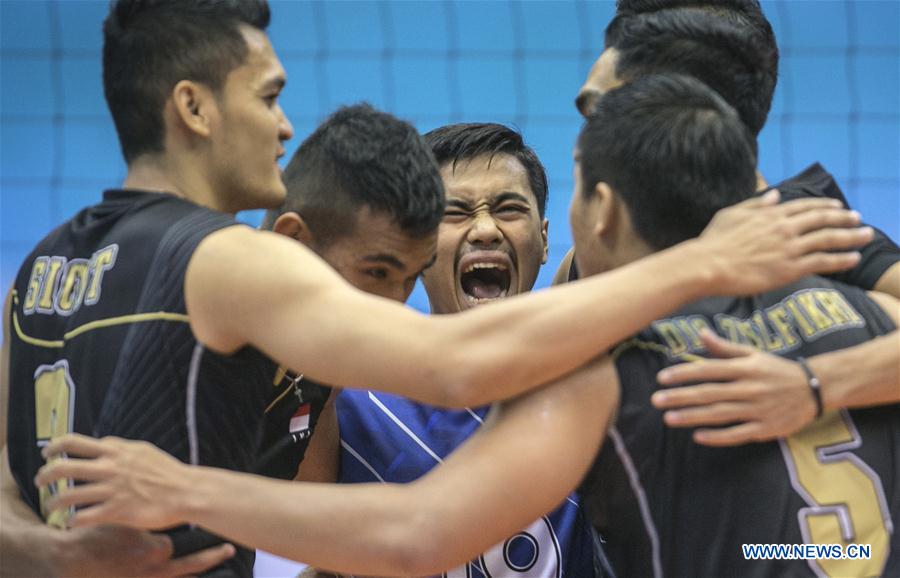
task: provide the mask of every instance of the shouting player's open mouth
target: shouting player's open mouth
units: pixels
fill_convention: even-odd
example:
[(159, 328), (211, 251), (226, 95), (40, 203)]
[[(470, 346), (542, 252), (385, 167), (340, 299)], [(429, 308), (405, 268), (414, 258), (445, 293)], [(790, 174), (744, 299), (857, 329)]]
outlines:
[[(515, 283), (517, 272), (512, 260), (505, 252), (497, 251), (476, 251), (462, 255), (457, 268), (457, 284), (461, 305), (471, 307), (506, 297), (509, 293), (511, 287), (518, 287)], [(518, 291), (513, 290), (514, 294)]]

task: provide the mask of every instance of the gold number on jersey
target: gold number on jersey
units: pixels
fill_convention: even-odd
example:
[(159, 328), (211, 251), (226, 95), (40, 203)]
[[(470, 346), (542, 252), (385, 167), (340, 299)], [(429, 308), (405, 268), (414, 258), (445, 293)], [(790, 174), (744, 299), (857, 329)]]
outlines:
[[(35, 371), (35, 417), (37, 445), (43, 447), (56, 437), (63, 435), (72, 431), (74, 412), (75, 388), (70, 375), (67, 361), (61, 360), (52, 365), (42, 365)], [(48, 524), (59, 527), (65, 527), (68, 512), (61, 511), (49, 512), (45, 509), (45, 503), (51, 497), (71, 486), (71, 480), (61, 480), (39, 490), (41, 510)]]
[(816, 544), (841, 544), (844, 548), (851, 543), (871, 545), (871, 559), (821, 559), (809, 562), (811, 566), (818, 566), (828, 577), (851, 576), (874, 576), (881, 575), (889, 553), (889, 541), (892, 528), (881, 481), (876, 472), (850, 451), (861, 446), (862, 440), (848, 413), (843, 411), (829, 413), (796, 434), (781, 441), (782, 448), (794, 488), (809, 506), (797, 512), (804, 542)]

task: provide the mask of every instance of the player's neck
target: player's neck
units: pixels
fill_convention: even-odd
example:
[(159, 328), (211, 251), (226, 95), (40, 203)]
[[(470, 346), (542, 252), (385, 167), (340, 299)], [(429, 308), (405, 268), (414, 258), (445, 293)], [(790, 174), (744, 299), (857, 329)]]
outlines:
[(129, 166), (127, 174), (122, 186), (126, 189), (135, 189), (167, 193), (190, 201), (196, 204), (217, 210), (224, 210), (213, 193), (212, 187), (208, 180), (199, 172), (191, 169), (189, 165), (172, 161), (164, 155), (145, 155), (133, 161)]
[(756, 173), (756, 191), (758, 192), (767, 189), (769, 186), (767, 181), (760, 171), (757, 168)]

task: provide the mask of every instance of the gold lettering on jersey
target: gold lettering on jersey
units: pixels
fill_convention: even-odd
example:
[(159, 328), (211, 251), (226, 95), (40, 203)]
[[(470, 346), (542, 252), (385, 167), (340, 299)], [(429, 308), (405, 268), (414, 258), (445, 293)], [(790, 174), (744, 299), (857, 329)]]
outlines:
[(718, 327), (720, 333), (724, 335), (727, 340), (734, 342), (740, 342), (739, 333), (737, 328), (736, 319), (730, 316), (722, 315), (718, 315), (715, 319), (716, 326)]
[(750, 320), (739, 319), (735, 321), (742, 342), (760, 350), (764, 350), (764, 341), (758, 333), (755, 327)]
[(860, 324), (863, 320), (847, 301), (844, 296), (837, 292), (824, 290), (818, 290), (813, 292), (816, 300), (827, 314), (834, 320), (837, 325)]
[(27, 315), (36, 312), (50, 314), (71, 315), (79, 309), (82, 304), (91, 305), (96, 304), (100, 298), (104, 274), (114, 267), (119, 245), (112, 244), (94, 253), (91, 259), (76, 258), (70, 260), (62, 256), (39, 256), (34, 261), (23, 306), (23, 313)]
[(807, 316), (814, 324), (818, 332), (831, 328), (836, 322), (827, 316), (820, 308), (812, 292), (801, 292), (794, 296), (802, 309)]
[(706, 319), (701, 316), (693, 316), (688, 319), (690, 324), (694, 329), (696, 333), (697, 331), (698, 337), (701, 330), (706, 329), (712, 331), (710, 325)]
[(797, 302), (792, 299), (789, 299), (784, 302), (792, 317), (802, 331), (802, 335), (808, 338), (816, 333), (816, 329), (809, 322), (801, 311)]
[[(748, 319), (725, 314), (716, 314), (714, 321), (718, 333), (730, 341), (750, 345), (760, 350), (770, 352), (784, 352), (797, 348), (802, 341), (811, 341), (838, 329), (865, 326), (865, 320), (841, 293), (833, 289), (800, 290), (769, 308), (754, 310)], [(704, 328), (709, 328), (709, 322), (703, 316), (693, 315), (658, 320), (651, 326), (666, 344), (672, 357), (705, 351), (698, 333)]]
[(696, 330), (688, 319), (678, 318), (674, 321), (681, 333), (687, 337), (690, 342), (692, 350), (702, 347), (702, 342)]
[(30, 277), (27, 291), (23, 305), (23, 310), (24, 314), (28, 315), (34, 312), (37, 302), (38, 297), (45, 275), (49, 259), (45, 255), (35, 259)]
[(784, 343), (780, 337), (775, 334), (775, 331), (771, 330), (765, 320), (761, 311), (755, 311), (752, 317), (752, 323), (762, 340), (762, 345), (761, 349), (765, 351), (780, 351), (783, 347)]
[(679, 355), (688, 351), (688, 345), (686, 340), (677, 327), (673, 320), (663, 320), (652, 324), (654, 329), (666, 343), (669, 349), (671, 355)]
[(84, 300), (85, 305), (91, 305), (95, 304), (99, 301), (101, 293), (101, 286), (104, 274), (114, 267), (118, 250), (118, 245), (113, 244), (95, 252), (91, 259), (90, 265), (91, 279)]
[(70, 315), (80, 307), (82, 301), (87, 288), (89, 276), (89, 261), (85, 259), (74, 259), (67, 264), (63, 275), (61, 284), (56, 301), (56, 312), (62, 315)]
[(767, 310), (767, 317), (769, 321), (783, 341), (783, 346), (790, 349), (799, 343), (799, 338), (796, 333), (792, 324), (792, 318), (783, 304), (779, 304)]
[(66, 262), (64, 257), (55, 256), (50, 258), (46, 273), (41, 288), (37, 306), (37, 311), (43, 313), (53, 313), (53, 299), (58, 283), (62, 269)]

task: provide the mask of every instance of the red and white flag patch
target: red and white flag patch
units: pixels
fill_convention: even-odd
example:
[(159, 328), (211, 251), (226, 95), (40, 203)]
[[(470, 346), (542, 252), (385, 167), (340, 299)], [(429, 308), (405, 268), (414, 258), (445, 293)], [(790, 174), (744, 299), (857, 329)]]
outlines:
[(292, 434), (298, 433), (309, 429), (310, 414), (311, 408), (309, 403), (305, 403), (300, 406), (290, 420), (289, 431)]

